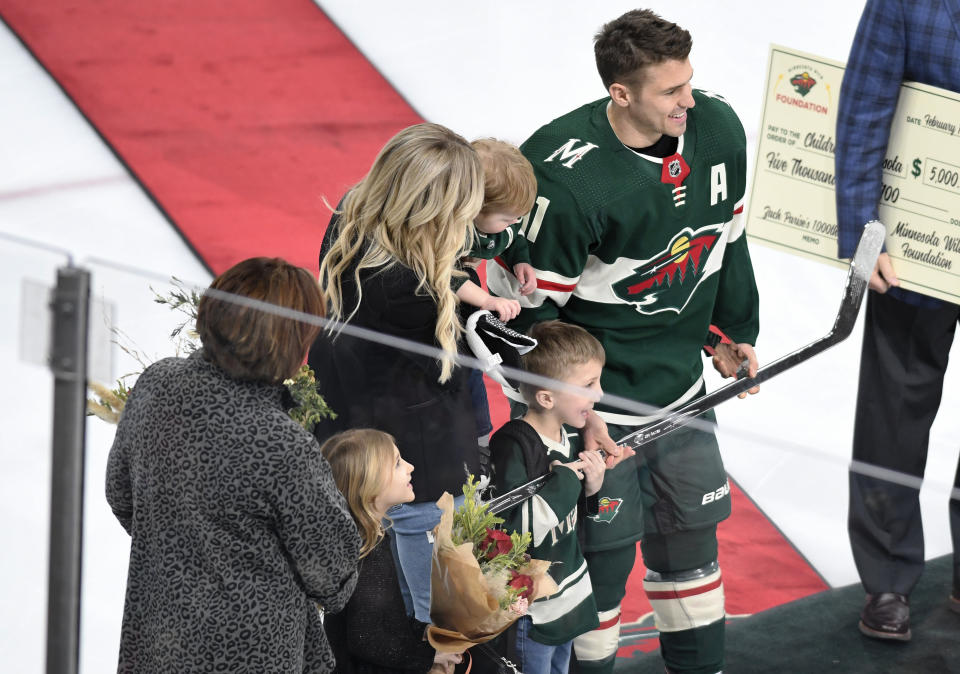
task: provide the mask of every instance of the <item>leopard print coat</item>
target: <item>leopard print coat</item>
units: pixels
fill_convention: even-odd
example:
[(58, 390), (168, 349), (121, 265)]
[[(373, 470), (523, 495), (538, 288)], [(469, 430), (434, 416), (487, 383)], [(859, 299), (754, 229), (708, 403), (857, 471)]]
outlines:
[(122, 672), (331, 672), (335, 661), (322, 628), (316, 604), (331, 612), (343, 609), (354, 588), (360, 539), (351, 515), (314, 438), (288, 417), (282, 406), (283, 387), (233, 380), (197, 352), (187, 359), (167, 358), (152, 365), (139, 377), (121, 418), (108, 461), (106, 489), (110, 507), (132, 538), (118, 669)]

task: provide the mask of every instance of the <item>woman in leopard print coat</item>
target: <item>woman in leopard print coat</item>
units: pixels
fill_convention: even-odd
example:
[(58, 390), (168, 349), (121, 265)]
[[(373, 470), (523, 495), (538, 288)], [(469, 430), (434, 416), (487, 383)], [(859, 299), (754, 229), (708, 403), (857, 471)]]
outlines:
[(305, 271), (278, 259), (257, 258), (240, 263), (216, 279), (199, 304), (197, 326), (204, 348), (185, 359), (167, 358), (152, 365), (139, 377), (120, 420), (108, 463), (107, 498), (116, 516), (132, 538), (119, 660), (119, 672), (330, 672), (335, 662), (322, 628), (317, 606), (332, 611), (342, 610), (354, 589), (360, 540), (355, 524), (315, 440), (285, 413), (281, 381), (295, 372), (317, 332), (314, 327), (219, 299), (218, 291), (248, 296), (310, 314), (323, 315), (317, 282)]

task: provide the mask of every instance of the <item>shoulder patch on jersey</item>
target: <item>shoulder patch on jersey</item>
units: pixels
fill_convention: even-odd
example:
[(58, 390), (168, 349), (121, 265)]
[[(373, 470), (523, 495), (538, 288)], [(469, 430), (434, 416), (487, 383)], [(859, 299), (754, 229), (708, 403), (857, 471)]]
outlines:
[(635, 305), (638, 312), (645, 314), (653, 314), (669, 310), (679, 313), (684, 308), (698, 286), (707, 275), (707, 260), (723, 233), (723, 224), (719, 223), (694, 230), (688, 227), (675, 234), (663, 250), (638, 266), (633, 268), (632, 273), (612, 285), (613, 292), (621, 300)]
[(597, 514), (589, 517), (596, 522), (609, 523), (616, 517), (623, 502), (623, 498), (617, 498), (603, 497), (599, 499), (599, 508)]
[(548, 156), (544, 161), (545, 163), (556, 160), (568, 169), (573, 167), (574, 164), (581, 159), (591, 150), (598, 147), (596, 144), (586, 141), (581, 142), (579, 138), (570, 138), (567, 142), (561, 145)]

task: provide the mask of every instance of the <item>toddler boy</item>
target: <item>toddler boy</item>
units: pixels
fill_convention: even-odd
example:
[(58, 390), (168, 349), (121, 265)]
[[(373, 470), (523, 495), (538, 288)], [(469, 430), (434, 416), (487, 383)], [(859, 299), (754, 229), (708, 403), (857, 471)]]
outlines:
[[(537, 185), (532, 166), (514, 145), (494, 139), (478, 139), (471, 144), (479, 156), (483, 167), (485, 186), (484, 204), (474, 223), (476, 234), (474, 244), (466, 261), (471, 268), (483, 260), (492, 260), (513, 272), (518, 284), (516, 288), (520, 296), (532, 293), (536, 286), (535, 270), (531, 266), (525, 238), (518, 233), (522, 217), (531, 211), (536, 197)], [(497, 313), (502, 321), (512, 320), (519, 312), (520, 304), (514, 299), (493, 297), (480, 287), (478, 278), (471, 274), (471, 280), (463, 283), (456, 292), (462, 302)]]

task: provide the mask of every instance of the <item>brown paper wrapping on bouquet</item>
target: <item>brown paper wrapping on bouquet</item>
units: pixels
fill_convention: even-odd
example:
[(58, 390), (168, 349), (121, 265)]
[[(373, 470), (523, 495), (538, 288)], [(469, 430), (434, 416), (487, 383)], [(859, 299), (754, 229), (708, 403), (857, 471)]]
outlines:
[[(452, 542), (454, 506), (453, 497), (445, 492), (437, 502), (442, 514), (440, 522), (433, 531), (434, 539), (431, 578), (431, 623), (427, 632), (429, 642), (439, 653), (460, 653), (474, 645), (489, 641), (508, 628), (520, 616), (508, 609), (500, 610), (498, 600), (490, 593), (472, 549), (472, 543), (466, 542), (458, 546)], [(559, 587), (546, 572), (551, 563), (544, 560), (532, 560), (518, 572), (533, 578), (533, 590), (527, 601), (532, 603), (535, 599), (555, 593)]]

